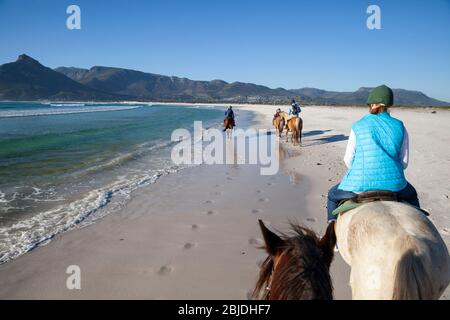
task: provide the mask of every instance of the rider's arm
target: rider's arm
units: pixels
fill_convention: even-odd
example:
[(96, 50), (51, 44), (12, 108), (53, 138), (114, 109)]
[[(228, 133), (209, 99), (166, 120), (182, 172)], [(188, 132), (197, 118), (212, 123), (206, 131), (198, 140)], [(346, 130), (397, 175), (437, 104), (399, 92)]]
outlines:
[(355, 152), (356, 148), (356, 137), (353, 130), (351, 130), (349, 137), (345, 154), (344, 159), (345, 165), (346, 163), (347, 168), (351, 168), (354, 157)]
[(405, 127), (404, 132), (403, 140), (400, 152), (400, 160), (403, 167), (405, 169), (407, 168), (409, 160), (409, 136), (407, 131)]

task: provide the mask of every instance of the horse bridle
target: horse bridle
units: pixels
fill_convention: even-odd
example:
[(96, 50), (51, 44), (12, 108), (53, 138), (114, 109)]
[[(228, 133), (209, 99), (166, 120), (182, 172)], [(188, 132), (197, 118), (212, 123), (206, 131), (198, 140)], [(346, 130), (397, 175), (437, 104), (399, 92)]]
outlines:
[(266, 293), (265, 298), (265, 300), (268, 300), (270, 296), (272, 283), (273, 277), (274, 272), (278, 264), (281, 259), (281, 258), (285, 252), (284, 250), (280, 255), (276, 264), (275, 263), (273, 264), (271, 272), (269, 277), (268, 284), (265, 289)]
[(268, 300), (270, 296), (271, 290), (272, 280), (274, 271), (274, 267), (272, 267), (271, 273), (269, 279), (268, 284), (265, 289), (266, 293), (265, 296), (265, 300)]

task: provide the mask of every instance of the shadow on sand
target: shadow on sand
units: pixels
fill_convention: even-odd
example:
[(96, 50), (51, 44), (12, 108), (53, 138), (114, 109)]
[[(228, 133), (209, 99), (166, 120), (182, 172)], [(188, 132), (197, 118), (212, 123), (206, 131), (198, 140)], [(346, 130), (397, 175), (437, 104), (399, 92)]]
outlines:
[[(325, 144), (348, 140), (348, 136), (343, 134), (338, 134), (334, 135), (329, 135), (319, 138), (314, 139), (307, 142), (310, 142), (305, 145), (305, 146), (309, 146)], [(332, 130), (314, 130), (312, 131), (306, 132), (301, 136), (305, 137), (319, 135), (323, 134)]]
[(302, 137), (307, 137), (316, 135), (320, 135), (330, 131), (332, 130), (313, 130), (311, 131), (307, 131), (302, 133)]

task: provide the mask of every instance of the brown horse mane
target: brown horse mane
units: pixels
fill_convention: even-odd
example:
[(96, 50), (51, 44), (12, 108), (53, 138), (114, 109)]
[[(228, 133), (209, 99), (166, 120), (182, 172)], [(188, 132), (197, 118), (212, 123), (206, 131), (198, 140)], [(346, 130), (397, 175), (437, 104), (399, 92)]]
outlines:
[[(333, 290), (331, 278), (329, 272), (329, 264), (320, 247), (320, 240), (316, 234), (311, 230), (307, 228), (291, 222), (292, 234), (281, 233), (281, 238), (284, 244), (280, 251), (283, 256), (280, 260), (279, 265), (283, 264), (283, 267), (280, 266), (276, 276), (272, 275), (274, 266), (273, 258), (269, 255), (261, 265), (260, 275), (253, 292), (253, 298), (261, 297), (264, 299), (285, 299), (289, 300), (308, 299), (318, 299), (329, 300), (333, 298), (332, 293)], [(270, 289), (266, 288), (270, 285)]]

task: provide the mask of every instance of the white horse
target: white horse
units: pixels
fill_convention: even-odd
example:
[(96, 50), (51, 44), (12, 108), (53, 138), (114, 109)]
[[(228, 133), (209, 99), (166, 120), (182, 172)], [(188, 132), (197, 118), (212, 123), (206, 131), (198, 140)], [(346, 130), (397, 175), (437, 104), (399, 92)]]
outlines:
[(350, 283), (353, 299), (438, 299), (447, 287), (450, 280), (450, 262), (449, 253), (445, 244), (439, 233), (432, 223), (421, 211), (407, 204), (389, 201), (379, 201), (365, 204), (339, 216), (335, 227), (338, 247), (343, 258), (351, 267)]

